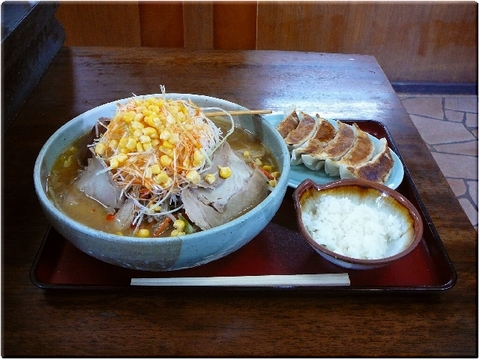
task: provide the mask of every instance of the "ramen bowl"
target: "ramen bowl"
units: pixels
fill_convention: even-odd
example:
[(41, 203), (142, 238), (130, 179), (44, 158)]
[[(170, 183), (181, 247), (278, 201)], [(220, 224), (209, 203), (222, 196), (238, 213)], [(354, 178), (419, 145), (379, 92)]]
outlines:
[[(243, 115), (234, 117), (236, 124), (254, 134), (272, 153), (276, 160), (281, 175), (276, 185), (264, 200), (244, 214), (225, 224), (191, 234), (172, 237), (141, 237), (117, 235), (91, 228), (71, 218), (54, 205), (47, 193), (46, 186), (47, 177), (56, 159), (77, 139), (89, 132), (100, 117), (110, 118), (114, 115), (118, 103), (124, 103), (132, 98), (127, 98), (102, 105), (86, 112), (69, 121), (55, 132), (46, 142), (39, 153), (34, 168), (34, 184), (36, 193), (43, 210), (51, 225), (65, 238), (82, 251), (102, 261), (130, 269), (153, 271), (171, 271), (199, 266), (226, 256), (244, 246), (266, 227), (282, 203), (287, 187), (290, 167), (288, 150), (283, 140), (273, 126), (259, 116)], [(187, 94), (167, 94), (166, 98), (179, 99), (189, 99), (200, 107), (218, 107), (228, 111), (247, 110), (243, 106), (224, 100), (207, 96)], [(161, 96), (155, 94), (146, 96)]]
[(370, 269), (386, 266), (406, 256), (413, 251), (422, 239), (423, 231), (423, 223), (418, 211), (410, 201), (398, 192), (386, 186), (375, 182), (359, 179), (340, 180), (320, 186), (308, 178), (300, 184), (294, 192), (293, 197), (300, 232), (314, 250), (327, 260), (341, 267), (351, 269)]

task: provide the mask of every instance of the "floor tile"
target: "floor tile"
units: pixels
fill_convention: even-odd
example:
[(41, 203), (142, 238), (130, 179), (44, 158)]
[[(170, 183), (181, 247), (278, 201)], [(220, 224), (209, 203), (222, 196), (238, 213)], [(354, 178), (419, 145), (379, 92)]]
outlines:
[(405, 98), (402, 102), (408, 113), (412, 115), (425, 116), (432, 118), (443, 120), (444, 114), (442, 102), (442, 98), (438, 97), (422, 97), (415, 97)]
[(454, 96), (444, 97), (444, 103), (445, 109), (449, 109), (468, 112), (474, 113), (478, 113), (478, 101), (476, 96), (464, 95), (466, 96)]
[(428, 147), (472, 224), (478, 230), (478, 97), (470, 95), (434, 95), (398, 94), (401, 101)]
[(478, 178), (477, 165), (477, 160), (475, 157), (453, 154), (448, 154), (433, 152), (432, 154), (443, 173), (445, 177), (450, 178), (461, 178), (467, 180), (475, 180)]
[(478, 151), (478, 143), (475, 139), (471, 141), (455, 143), (441, 144), (433, 146), (434, 151), (445, 153), (454, 153), (463, 155), (467, 155), (477, 157)]
[(448, 121), (434, 119), (422, 116), (409, 115), (422, 136), (422, 137), (426, 143), (431, 144), (449, 143), (475, 140), (475, 137), (464, 127), (463, 123), (459, 123)]

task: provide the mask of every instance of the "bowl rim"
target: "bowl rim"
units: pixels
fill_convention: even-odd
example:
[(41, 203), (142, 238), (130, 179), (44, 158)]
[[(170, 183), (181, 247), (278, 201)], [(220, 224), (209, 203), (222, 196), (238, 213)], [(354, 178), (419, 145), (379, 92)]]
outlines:
[[(268, 199), (277, 196), (283, 196), (288, 186), (288, 181), (290, 166), (289, 161), (285, 161), (281, 170), (281, 175), (278, 183), (262, 202), (250, 210), (238, 217), (224, 224), (205, 230), (190, 234), (187, 234), (175, 237), (140, 237), (115, 234), (93, 228), (71, 218), (58, 208), (50, 199), (46, 194), (45, 187), (41, 180), (41, 171), (46, 152), (62, 135), (66, 129), (74, 124), (83, 122), (83, 118), (99, 110), (99, 108), (125, 102), (137, 97), (163, 96), (163, 94), (156, 93), (135, 95), (101, 104), (79, 114), (62, 125), (49, 137), (40, 150), (35, 161), (33, 174), (34, 180), (34, 187), (40, 202), (48, 206), (49, 210), (56, 218), (60, 219), (70, 227), (79, 232), (84, 233), (95, 233), (104, 240), (122, 243), (138, 242), (145, 243), (174, 242), (180, 239), (183, 241), (195, 241), (195, 239), (204, 237), (207, 231), (209, 236), (221, 231), (229, 227), (242, 223), (249, 215), (252, 211), (260, 209)], [(221, 103), (212, 107), (221, 107), (222, 105), (231, 106), (245, 110), (249, 110), (245, 106), (223, 99), (206, 95), (182, 93), (167, 93), (165, 98), (181, 99), (190, 98), (203, 99)], [(281, 154), (288, 160), (288, 149), (284, 141), (279, 141), (281, 149)], [(276, 130), (270, 122), (262, 120), (263, 126), (270, 128), (271, 134), (277, 134)]]
[[(342, 179), (321, 185), (310, 179), (305, 179), (294, 191), (293, 196), (294, 206), (300, 231), (309, 244), (315, 249), (331, 257), (350, 264), (368, 266), (376, 266), (385, 265), (397, 260), (407, 255), (414, 250), (421, 241), (423, 237), (423, 221), (417, 208), (402, 194), (382, 184), (368, 180), (362, 179)], [(360, 259), (336, 253), (317, 243), (311, 236), (305, 226), (302, 219), (302, 215), (301, 196), (308, 190), (312, 188), (319, 191), (342, 187), (352, 187), (357, 186), (365, 188), (372, 188), (393, 198), (404, 207), (408, 210), (410, 215), (413, 219), (414, 225), (414, 233), (413, 240), (406, 249), (394, 255), (378, 259)]]

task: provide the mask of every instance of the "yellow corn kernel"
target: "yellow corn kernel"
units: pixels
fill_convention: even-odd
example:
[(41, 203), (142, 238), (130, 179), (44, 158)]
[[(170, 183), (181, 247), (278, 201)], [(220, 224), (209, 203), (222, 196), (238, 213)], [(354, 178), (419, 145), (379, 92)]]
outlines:
[(117, 159), (122, 163), (126, 161), (128, 159), (128, 155), (124, 154), (120, 154), (116, 155)]
[(269, 180), (269, 184), (271, 187), (275, 187), (277, 183), (277, 180), (275, 179), (271, 179), (273, 180)]
[(134, 138), (130, 137), (129, 137), (127, 142), (125, 146), (128, 150), (132, 151), (136, 149), (137, 142)]
[(136, 147), (137, 152), (143, 152), (144, 150), (144, 149), (143, 145), (139, 142), (137, 142)]
[(255, 164), (258, 166), (262, 166), (263, 165), (262, 161), (258, 158), (255, 159)]
[(173, 149), (174, 147), (174, 145), (168, 141), (166, 140), (164, 140), (162, 144), (163, 147), (169, 149)]
[(160, 136), (159, 136), (161, 140), (168, 140), (170, 138), (171, 134), (168, 130), (165, 130), (161, 132)]
[(177, 103), (171, 103), (169, 107), (169, 109), (170, 113), (175, 114), (179, 112), (179, 108)]
[(128, 156), (125, 154), (117, 154), (119, 155), (113, 156), (110, 160), (110, 167), (112, 168), (116, 168), (123, 163), (128, 159)]
[(144, 128), (145, 127), (141, 122), (137, 121), (132, 121), (131, 126), (134, 129), (140, 129), (140, 130)]
[(225, 179), (229, 178), (232, 174), (230, 167), (223, 167), (219, 165), (219, 174), (221, 178)]
[(128, 123), (132, 122), (135, 116), (136, 116), (136, 112), (132, 111), (129, 111), (124, 114), (123, 118), (126, 123)]
[(158, 133), (156, 129), (153, 127), (150, 126), (143, 129), (142, 128), (142, 133), (147, 136), (151, 138), (152, 139), (154, 139), (158, 137)]
[(185, 235), (185, 232), (177, 230), (178, 229), (174, 229), (173, 231), (172, 229), (171, 235), (172, 237), (177, 236)]
[(209, 183), (209, 184), (213, 184), (216, 180), (216, 176), (213, 174), (210, 173), (205, 176), (205, 181)]
[(175, 133), (173, 135), (172, 133), (168, 139), (168, 141), (172, 144), (176, 144), (181, 141), (180, 140), (179, 134)]
[(200, 174), (196, 171), (194, 170), (190, 170), (192, 171), (187, 172), (186, 177), (187, 180), (192, 183), (195, 184), (199, 183), (201, 180)]
[(196, 149), (193, 156), (193, 164), (194, 166), (198, 166), (202, 165), (203, 162), (205, 157), (203, 153), (198, 149)]
[(178, 219), (174, 221), (173, 226), (175, 229), (180, 230), (180, 231), (184, 229), (186, 225), (185, 223), (186, 222), (180, 219)]
[(273, 171), (272, 170), (272, 166), (270, 165), (265, 165), (264, 164), (263, 169), (269, 172)]
[(149, 107), (148, 105), (148, 110), (152, 111), (153, 112), (157, 113), (161, 110), (160, 109), (158, 106), (154, 105), (150, 105)]
[(152, 143), (152, 147), (156, 147), (160, 144), (160, 140), (156, 139), (154, 139), (153, 141), (152, 139), (151, 145)]
[(161, 206), (159, 206), (159, 205), (155, 203), (152, 203), (148, 205), (149, 209), (155, 212), (157, 212), (161, 211)]
[(139, 122), (144, 119), (144, 114), (140, 112), (138, 112), (139, 110), (137, 109), (137, 112), (133, 120), (135, 122)]
[(164, 154), (160, 158), (160, 164), (165, 167), (169, 166), (172, 162), (172, 160), (169, 156)]
[(113, 139), (109, 142), (108, 146), (112, 149), (116, 149), (117, 148), (119, 144), (118, 140), (114, 139)]
[(136, 235), (139, 237), (149, 237), (150, 235), (150, 230), (148, 229), (139, 229)]
[(243, 154), (244, 158), (249, 158), (250, 156), (250, 152), (246, 150)]
[(142, 144), (144, 149), (144, 151), (151, 151), (153, 148), (153, 146), (151, 142), (147, 142), (147, 143)]
[(164, 171), (160, 171), (155, 177), (154, 175), (153, 181), (154, 179), (155, 183), (159, 184), (159, 185), (168, 183), (170, 179), (170, 178), (166, 172)]
[(148, 136), (146, 135), (142, 135), (138, 137), (139, 141), (143, 144), (146, 143), (151, 142), (151, 138)]
[(173, 149), (162, 147), (164, 146), (160, 146), (159, 149), (162, 153), (168, 156), (172, 155), (173, 151)]
[(135, 129), (133, 132), (133, 136), (137, 139), (141, 136), (143, 136), (143, 132), (139, 129)]
[(174, 117), (172, 116), (174, 115), (168, 114), (167, 115), (165, 118), (166, 123), (169, 124), (174, 124), (176, 122)]
[(120, 148), (125, 148), (128, 141), (128, 138), (124, 138), (126, 137), (122, 138), (121, 138), (118, 145), (119, 145)]
[(161, 184), (163, 188), (170, 188), (173, 184), (173, 179), (169, 177), (167, 181)]
[(147, 167), (149, 168), (145, 169), (144, 173), (144, 177), (147, 178), (152, 178), (152, 174), (151, 167)]
[(95, 147), (95, 153), (99, 155), (105, 154), (104, 153), (106, 149), (106, 146), (102, 143), (97, 143), (97, 145)]
[(155, 175), (160, 173), (161, 171), (161, 169), (159, 165), (157, 164), (153, 164), (155, 165), (150, 166), (151, 172)]
[(144, 119), (145, 123), (151, 127), (155, 127), (157, 126), (155, 122), (154, 121), (154, 117), (150, 116), (145, 116)]
[(114, 169), (118, 167), (120, 164), (120, 163), (117, 158), (112, 158), (110, 161), (110, 168)]
[(278, 171), (274, 171), (276, 172), (271, 172), (271, 175), (276, 179), (280, 177), (280, 172)]

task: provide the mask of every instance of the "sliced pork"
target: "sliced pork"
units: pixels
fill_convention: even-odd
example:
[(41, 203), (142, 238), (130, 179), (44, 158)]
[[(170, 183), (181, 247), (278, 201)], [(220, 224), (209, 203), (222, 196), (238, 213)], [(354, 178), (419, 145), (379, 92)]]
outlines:
[(218, 175), (216, 181), (208, 187), (198, 187), (185, 190), (181, 193), (185, 212), (191, 221), (204, 230), (221, 225), (241, 215), (257, 205), (268, 195), (267, 178), (257, 170), (248, 165), (234, 153), (226, 141), (215, 153), (212, 160), (212, 171), (218, 165), (231, 167), (232, 175), (226, 179), (221, 179)]
[(116, 186), (111, 178), (109, 173), (104, 171), (104, 165), (95, 157), (88, 158), (88, 165), (82, 172), (76, 182), (76, 187), (88, 197), (98, 202), (108, 208), (115, 209), (120, 208), (124, 201), (121, 189)]

